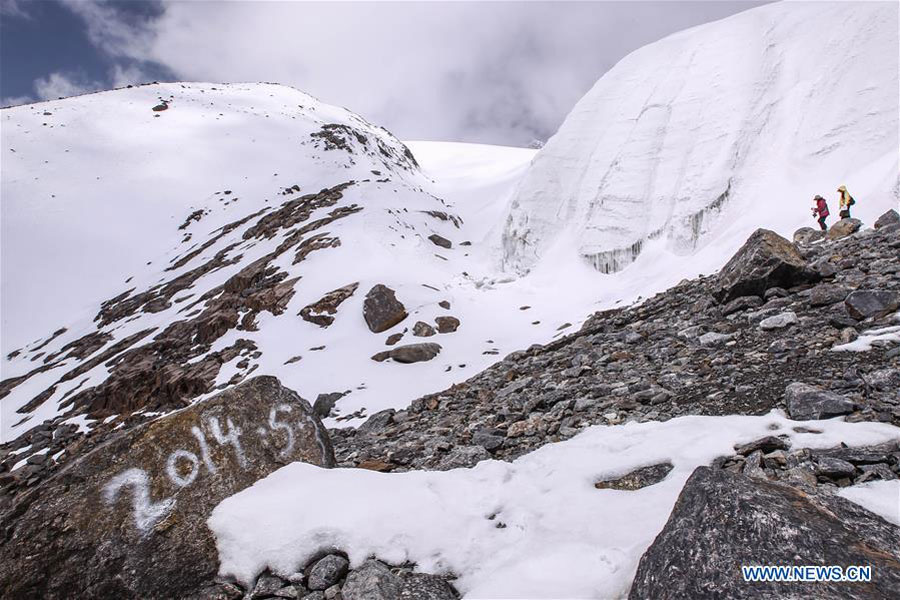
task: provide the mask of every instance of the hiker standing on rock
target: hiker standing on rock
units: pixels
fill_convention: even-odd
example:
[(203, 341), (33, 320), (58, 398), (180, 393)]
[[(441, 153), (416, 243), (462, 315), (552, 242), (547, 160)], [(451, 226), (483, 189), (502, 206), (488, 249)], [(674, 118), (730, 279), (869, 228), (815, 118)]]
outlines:
[(812, 209), (813, 217), (818, 216), (818, 222), (822, 231), (826, 231), (827, 229), (825, 222), (830, 213), (825, 199), (819, 195), (814, 196), (814, 202), (816, 203), (816, 207)]
[(855, 201), (849, 193), (844, 185), (841, 185), (837, 190), (839, 193), (839, 201), (840, 211), (839, 215), (841, 219), (850, 218), (850, 207), (855, 204)]

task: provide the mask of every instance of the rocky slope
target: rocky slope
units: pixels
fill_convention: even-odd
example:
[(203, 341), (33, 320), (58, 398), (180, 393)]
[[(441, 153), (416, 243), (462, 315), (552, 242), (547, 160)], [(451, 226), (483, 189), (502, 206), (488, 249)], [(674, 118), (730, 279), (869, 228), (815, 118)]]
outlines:
[[(621, 574), (638, 569), (632, 596), (656, 595), (661, 576), (675, 560), (684, 575), (670, 590), (674, 597), (713, 585), (725, 593), (746, 592), (687, 556), (667, 550), (691, 534), (727, 563), (732, 541), (748, 534), (750, 519), (689, 529), (679, 524), (696, 512), (728, 511), (728, 502), (751, 501), (763, 514), (785, 503), (807, 503), (793, 513), (783, 511), (742, 560), (761, 560), (763, 549), (783, 545), (781, 537), (802, 523), (804, 533), (791, 542), (817, 564), (819, 540), (835, 536), (864, 540), (876, 552), (889, 552), (898, 526), (833, 495), (875, 483), (894, 482), (900, 473), (897, 427), (900, 421), (900, 215), (889, 211), (872, 230), (850, 222), (829, 240), (799, 230), (795, 244), (763, 229), (755, 233), (718, 275), (684, 282), (635, 306), (594, 314), (580, 330), (551, 343), (515, 353), (468, 381), (414, 401), (407, 410), (378, 412), (358, 428), (332, 429), (326, 437), (310, 405), (272, 378), (256, 378), (186, 409), (140, 425), (139, 417), (81, 432), (57, 419), (4, 446), (2, 532), (7, 555), (0, 576), (3, 590), (59, 597), (74, 593), (88, 596), (230, 598), (426, 598), (448, 600), (490, 584), (511, 575), (476, 575), (399, 559), (395, 551), (373, 552), (380, 560), (360, 561), (359, 551), (338, 541), (352, 539), (312, 517), (315, 535), (281, 520), (287, 507), (295, 519), (297, 491), (312, 487), (290, 474), (313, 476), (326, 498), (332, 493), (322, 470), (306, 471), (294, 459), (337, 468), (335, 476), (353, 479), (360, 473), (437, 470), (490, 465), (473, 473), (479, 487), (490, 485), (491, 458), (542, 466), (539, 450), (584, 433), (572, 442), (606, 435), (592, 425), (663, 422), (685, 415), (762, 415), (777, 407), (803, 423), (786, 432), (776, 420), (768, 425), (769, 434), (735, 446), (732, 454), (708, 449), (711, 467), (740, 482), (726, 485), (736, 498), (713, 491), (723, 486), (714, 475), (692, 476), (666, 526), (651, 545), (640, 565), (625, 560), (603, 593), (621, 593), (630, 586)], [(677, 495), (684, 474), (684, 457), (652, 462), (628, 472), (615, 465), (590, 488), (631, 493), (664, 488)], [(363, 508), (367, 518), (399, 526), (418, 511), (410, 509), (385, 521), (378, 517), (383, 487), (374, 482)], [(92, 556), (96, 547), (114, 563), (129, 564), (129, 578), (116, 577), (100, 566), (84, 571), (80, 552)], [(527, 528), (508, 505), (482, 517), (495, 530)], [(836, 439), (832, 422), (814, 422), (842, 416), (845, 428), (869, 420), (891, 426)], [(368, 317), (389, 315), (392, 295), (377, 289)], [(98, 502), (109, 510), (90, 527), (76, 527)], [(811, 438), (851, 440), (853, 447), (794, 441)], [(880, 578), (875, 590), (888, 595), (897, 588), (893, 578)], [(550, 479), (530, 480), (522, 473), (514, 485), (543, 488)], [(272, 569), (230, 570), (243, 559)], [(851, 551), (833, 560), (861, 562), (866, 557)], [(538, 597), (572, 592), (544, 585)], [(296, 534), (309, 549), (278, 540)], [(215, 580), (215, 541), (223, 577)], [(406, 479), (418, 495), (440, 483), (418, 486)], [(255, 497), (274, 503), (271, 510), (257, 508)], [(847, 528), (848, 519), (870, 523), (862, 529)], [(178, 558), (187, 552), (199, 557), (188, 564)], [(828, 587), (826, 596), (838, 598), (841, 588)], [(861, 439), (885, 442), (866, 448)], [(331, 510), (325, 521), (344, 516)], [(265, 544), (274, 536), (275, 555)], [(288, 558), (275, 558), (289, 546)], [(714, 507), (702, 498), (718, 498)]]
[[(554, 342), (511, 354), (479, 375), (445, 391), (415, 400), (407, 410), (379, 412), (358, 428), (333, 431), (339, 464), (391, 471), (422, 468), (445, 469), (471, 465), (488, 458), (512, 459), (547, 443), (570, 438), (589, 425), (669, 419), (681, 415), (763, 414), (778, 407), (801, 419), (845, 415), (851, 420), (874, 420), (900, 425), (900, 345), (895, 332), (858, 347), (865, 352), (841, 350), (842, 346), (878, 329), (897, 331), (900, 306), (900, 229), (896, 223), (845, 237), (796, 246), (784, 240), (769, 248), (776, 235), (754, 236), (721, 274), (684, 282), (633, 307), (596, 313), (579, 331)], [(814, 398), (835, 399), (827, 411), (791, 405), (791, 385), (810, 385)]]

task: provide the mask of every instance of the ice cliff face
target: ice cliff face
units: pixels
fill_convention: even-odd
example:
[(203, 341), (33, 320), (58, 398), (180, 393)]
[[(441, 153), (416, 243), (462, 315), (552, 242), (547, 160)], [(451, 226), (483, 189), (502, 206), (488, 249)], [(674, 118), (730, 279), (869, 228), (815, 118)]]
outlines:
[(815, 192), (827, 196), (835, 213), (834, 189), (843, 182), (857, 198), (864, 196), (873, 217), (897, 202), (898, 98), (898, 8), (894, 3), (783, 3), (757, 8), (718, 22), (681, 32), (632, 53), (604, 75), (576, 106), (556, 134), (538, 154), (514, 196), (502, 236), (504, 267), (526, 273), (557, 243), (568, 243), (601, 273), (623, 270), (655, 239), (676, 255), (690, 254), (716, 236), (729, 235), (738, 245), (754, 227), (766, 225), (786, 233), (809, 218), (807, 205)]

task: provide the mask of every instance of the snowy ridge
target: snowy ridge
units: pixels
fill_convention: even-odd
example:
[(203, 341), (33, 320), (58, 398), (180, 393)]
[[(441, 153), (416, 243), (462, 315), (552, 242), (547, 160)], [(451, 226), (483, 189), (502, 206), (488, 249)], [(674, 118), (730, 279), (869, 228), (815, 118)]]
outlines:
[(668, 254), (691, 255), (715, 241), (717, 255), (733, 252), (752, 230), (763, 225), (787, 236), (797, 227), (809, 224), (809, 202), (816, 192), (826, 196), (837, 214), (835, 188), (844, 183), (859, 201), (856, 211), (867, 223), (898, 202), (897, 172), (898, 122), (898, 11), (896, 3), (781, 3), (765, 6), (679, 33), (634, 52), (605, 74), (575, 107), (555, 136), (546, 144), (519, 185), (503, 233), (504, 264), (519, 273), (530, 270), (558, 244), (575, 246), (577, 254), (603, 274), (626, 268), (650, 244), (662, 245)]

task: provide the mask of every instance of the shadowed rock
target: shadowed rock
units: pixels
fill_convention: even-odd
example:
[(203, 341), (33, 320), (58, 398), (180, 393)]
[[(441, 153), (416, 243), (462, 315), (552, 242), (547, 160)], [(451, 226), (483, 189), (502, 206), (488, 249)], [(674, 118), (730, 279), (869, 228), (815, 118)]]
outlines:
[(857, 290), (850, 293), (846, 298), (844, 302), (848, 312), (854, 319), (860, 320), (872, 317), (879, 318), (898, 310), (900, 306), (900, 292), (886, 290)]
[(856, 407), (855, 403), (833, 392), (825, 390), (804, 383), (796, 382), (787, 386), (785, 393), (785, 400), (790, 418), (797, 420), (815, 420), (824, 419), (851, 413)]
[(767, 289), (777, 287), (788, 289), (803, 283), (813, 283), (819, 280), (820, 276), (808, 266), (806, 261), (794, 245), (774, 232), (759, 228), (721, 270), (718, 276), (718, 285), (714, 295), (721, 302), (728, 302), (742, 296), (763, 296)]
[[(896, 598), (900, 592), (900, 528), (855, 504), (837, 496), (827, 495), (810, 496), (797, 489), (708, 467), (698, 467), (687, 481), (664, 528), (641, 559), (629, 596), (632, 600), (682, 598), (849, 598), (853, 599)], [(872, 567), (872, 581), (864, 583), (832, 582), (745, 582), (740, 567), (754, 565), (868, 565)]]
[(439, 344), (433, 343), (418, 343), (414, 344), (410, 344), (398, 347), (390, 351), (390, 358), (397, 362), (404, 363), (412, 363), (426, 361), (433, 359), (439, 354), (442, 348)]
[(884, 227), (900, 225), (900, 213), (893, 209), (890, 209), (879, 217), (874, 224), (874, 228), (877, 229)]

